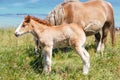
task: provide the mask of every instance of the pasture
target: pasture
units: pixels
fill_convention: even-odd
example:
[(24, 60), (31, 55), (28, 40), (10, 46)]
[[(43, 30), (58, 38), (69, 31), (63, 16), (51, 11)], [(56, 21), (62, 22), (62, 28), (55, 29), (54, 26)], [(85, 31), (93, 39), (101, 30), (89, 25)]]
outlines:
[(0, 80), (120, 80), (120, 32), (116, 32), (116, 36), (115, 47), (112, 47), (111, 45), (111, 41), (110, 36), (108, 36), (107, 45), (104, 52), (103, 57), (101, 54), (97, 54), (95, 53), (95, 49), (94, 36), (87, 37), (86, 45), (85, 46), (86, 48), (90, 54), (90, 61), (91, 65), (89, 74), (85, 76), (82, 73), (82, 63), (80, 57), (71, 49), (70, 49), (65, 52), (64, 52), (61, 50), (54, 50), (52, 61), (52, 71), (50, 75), (46, 75), (43, 73), (42, 72), (42, 62), (40, 57), (36, 57), (34, 54), (34, 44), (32, 35), (28, 34), (25, 35), (18, 38), (17, 39), (14, 35), (15, 28), (11, 28), (5, 29), (1, 28), (0, 31)]

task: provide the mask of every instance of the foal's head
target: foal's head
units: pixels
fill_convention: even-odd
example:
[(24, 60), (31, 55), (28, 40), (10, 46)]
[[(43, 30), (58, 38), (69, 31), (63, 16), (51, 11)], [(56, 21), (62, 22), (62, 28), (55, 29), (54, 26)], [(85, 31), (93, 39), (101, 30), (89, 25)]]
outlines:
[(22, 22), (16, 30), (15, 32), (15, 36), (17, 36), (17, 37), (26, 33), (31, 32), (33, 28), (31, 24), (30, 23), (30, 17), (32, 16), (27, 15), (29, 16), (25, 16), (23, 21)]
[[(15, 32), (15, 36), (19, 36), (26, 33), (31, 32), (33, 31), (36, 23), (39, 24), (46, 25), (47, 27), (52, 25), (48, 22), (44, 20), (42, 20), (38, 18), (31, 16), (27, 15), (29, 16), (25, 16), (23, 21), (16, 30)], [(38, 27), (42, 27), (44, 26), (40, 26)], [(35, 22), (33, 22), (33, 21), (34, 21)], [(34, 26), (33, 24), (34, 23)], [(38, 26), (38, 25), (37, 24), (37, 26)]]

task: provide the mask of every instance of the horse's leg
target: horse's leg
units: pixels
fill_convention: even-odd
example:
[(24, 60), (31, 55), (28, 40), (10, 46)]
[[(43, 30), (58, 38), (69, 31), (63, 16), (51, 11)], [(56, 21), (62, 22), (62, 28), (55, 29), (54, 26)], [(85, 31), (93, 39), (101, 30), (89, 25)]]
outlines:
[(100, 50), (101, 40), (100, 42), (101, 36), (100, 32), (99, 32), (95, 34), (95, 38), (96, 46), (96, 51), (98, 52)]
[(95, 34), (95, 39), (96, 45), (98, 45), (100, 41), (101, 37), (101, 36), (100, 32), (99, 32)]
[(108, 33), (110, 29), (110, 23), (108, 22), (106, 22), (103, 27), (102, 30), (102, 35), (101, 44), (100, 48), (101, 46), (101, 52), (105, 51), (104, 50), (105, 45), (107, 38)]
[(51, 47), (49, 46), (45, 46), (43, 49), (42, 53), (43, 53), (44, 66), (44, 70), (46, 74), (47, 72), (49, 74), (51, 71), (51, 65), (52, 53), (52, 45)]

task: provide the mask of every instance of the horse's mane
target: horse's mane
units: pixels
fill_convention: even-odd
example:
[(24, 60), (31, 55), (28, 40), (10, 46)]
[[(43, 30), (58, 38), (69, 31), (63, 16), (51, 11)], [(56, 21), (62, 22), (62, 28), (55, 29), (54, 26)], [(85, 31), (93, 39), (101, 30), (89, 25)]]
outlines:
[(52, 24), (50, 25), (59, 25), (63, 23), (64, 18), (65, 14), (64, 15), (65, 12), (63, 7), (62, 4), (57, 5), (51, 12), (50, 10), (50, 12), (45, 19), (46, 20)]
[(33, 16), (29, 16), (29, 15), (25, 17), (26, 21), (28, 19), (34, 19), (32, 20), (39, 22), (37, 23), (43, 24), (48, 26), (52, 26), (51, 25), (48, 21), (37, 18)]

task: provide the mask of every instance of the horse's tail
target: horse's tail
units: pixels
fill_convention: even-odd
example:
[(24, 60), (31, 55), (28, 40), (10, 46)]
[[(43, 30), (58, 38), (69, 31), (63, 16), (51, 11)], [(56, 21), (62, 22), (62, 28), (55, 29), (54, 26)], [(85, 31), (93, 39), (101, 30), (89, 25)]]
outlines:
[(114, 14), (113, 8), (111, 4), (112, 3), (106, 2), (108, 10), (109, 14), (108, 12), (109, 16), (109, 19), (111, 23), (109, 24), (111, 24), (110, 29), (110, 33), (112, 46), (116, 45), (115, 44), (115, 27)]
[(113, 22), (110, 28), (110, 33), (112, 45), (113, 47), (115, 44), (115, 25), (114, 20), (113, 18)]

